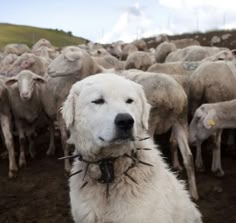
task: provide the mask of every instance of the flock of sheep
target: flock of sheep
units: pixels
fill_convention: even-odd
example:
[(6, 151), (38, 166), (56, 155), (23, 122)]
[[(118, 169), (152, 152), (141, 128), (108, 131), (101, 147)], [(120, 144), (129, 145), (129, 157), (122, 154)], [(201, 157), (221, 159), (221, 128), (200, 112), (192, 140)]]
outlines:
[[(236, 120), (234, 113), (236, 106), (236, 67), (234, 63), (236, 52), (225, 48), (200, 46), (199, 42), (193, 39), (185, 39), (170, 41), (166, 36), (162, 35), (156, 38), (156, 48), (148, 49), (145, 41), (141, 39), (129, 43), (117, 42), (107, 45), (103, 45), (91, 42), (76, 46), (67, 46), (60, 50), (56, 48), (46, 39), (42, 39), (35, 43), (31, 49), (24, 44), (9, 44), (5, 46), (4, 52), (0, 53), (0, 123), (2, 131), (2, 139), (7, 149), (9, 158), (9, 178), (16, 176), (19, 167), (26, 165), (25, 148), (28, 144), (30, 156), (35, 157), (34, 139), (37, 135), (37, 127), (46, 126), (50, 133), (47, 154), (52, 156), (55, 152), (54, 133), (56, 127), (60, 130), (62, 148), (65, 156), (69, 155), (71, 149), (68, 140), (68, 133), (61, 115), (60, 109), (74, 83), (90, 75), (105, 72), (113, 72), (139, 83), (143, 86), (148, 100), (152, 107), (149, 120), (149, 130), (151, 135), (165, 133), (171, 129), (170, 141), (173, 167), (178, 170), (182, 169), (178, 156), (178, 148), (183, 158), (183, 163), (187, 174), (190, 193), (194, 199), (198, 199), (198, 194), (195, 177), (195, 168), (200, 171), (205, 170), (201, 152), (201, 143), (210, 136), (212, 137), (212, 165), (211, 170), (218, 176), (224, 175), (221, 163), (221, 136), (223, 128), (235, 128)], [(19, 150), (19, 156), (16, 156), (15, 148), (16, 143), (13, 139), (13, 131), (18, 138)], [(193, 144), (197, 147), (195, 163), (189, 145)], [(65, 159), (65, 170), (70, 171), (71, 166), (69, 160)]]

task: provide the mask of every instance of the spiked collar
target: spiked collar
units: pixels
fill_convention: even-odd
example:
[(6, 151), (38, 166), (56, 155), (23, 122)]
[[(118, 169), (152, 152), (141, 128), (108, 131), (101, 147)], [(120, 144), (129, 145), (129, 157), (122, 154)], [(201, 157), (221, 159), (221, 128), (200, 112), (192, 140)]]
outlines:
[(109, 157), (95, 161), (91, 161), (84, 159), (82, 155), (81, 154), (77, 154), (70, 156), (62, 157), (58, 159), (67, 159), (69, 158), (76, 159), (86, 164), (85, 170), (81, 169), (68, 176), (71, 177), (78, 174), (79, 174), (83, 172), (83, 179), (81, 179), (85, 182), (81, 185), (80, 189), (83, 189), (88, 183), (88, 181), (84, 181), (88, 171), (89, 165), (93, 164), (98, 165), (101, 172), (101, 176), (96, 180), (100, 183), (106, 185), (106, 197), (110, 196), (109, 195), (109, 186), (114, 182), (115, 178), (114, 169), (114, 165), (115, 161), (119, 158), (127, 158), (131, 160), (131, 164), (130, 165), (123, 173), (128, 178), (135, 183), (138, 184), (138, 183), (133, 177), (128, 174), (129, 170), (137, 166), (137, 164), (140, 164), (153, 167), (153, 165), (139, 159), (138, 156), (138, 152), (141, 150), (145, 151), (152, 150), (149, 148), (137, 148), (134, 150), (132, 150), (130, 155), (126, 153), (120, 156), (114, 157)]

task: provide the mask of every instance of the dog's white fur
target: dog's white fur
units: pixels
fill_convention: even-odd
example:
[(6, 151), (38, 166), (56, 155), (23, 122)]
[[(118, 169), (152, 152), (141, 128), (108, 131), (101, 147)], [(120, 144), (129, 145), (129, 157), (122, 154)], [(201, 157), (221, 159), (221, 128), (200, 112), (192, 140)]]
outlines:
[[(109, 196), (106, 198), (106, 185), (98, 182), (97, 180), (101, 175), (100, 169), (97, 164), (89, 165), (87, 174), (83, 180), (83, 172), (71, 177), (70, 182), (70, 197), (73, 220), (77, 223), (192, 223), (202, 223), (201, 215), (191, 200), (187, 191), (184, 187), (183, 183), (177, 180), (175, 175), (168, 169), (156, 147), (151, 139), (140, 141), (139, 138), (143, 138), (147, 136), (145, 131), (148, 127), (149, 105), (145, 97), (142, 87), (136, 83), (114, 74), (97, 74), (84, 79), (73, 85), (68, 97), (62, 109), (62, 113), (66, 124), (71, 134), (69, 142), (75, 145), (75, 153), (80, 153), (84, 159), (93, 161), (109, 157), (119, 157), (114, 163), (115, 181), (110, 184)], [(134, 124), (132, 132), (136, 140), (116, 140), (116, 127), (114, 123), (115, 117), (120, 113), (127, 113), (131, 115), (134, 120)], [(137, 183), (133, 181), (128, 177), (123, 174), (132, 163), (131, 159), (123, 156), (125, 153), (130, 155), (132, 150), (136, 150), (136, 148), (149, 148), (152, 150), (138, 150), (137, 155), (139, 159), (153, 165), (153, 167), (139, 163), (127, 172)], [(73, 163), (72, 173), (85, 168), (85, 163), (78, 160)], [(93, 103), (100, 98), (104, 99), (104, 103)], [(84, 188), (80, 189), (84, 182), (89, 182)], [(128, 103), (127, 99), (132, 99), (134, 102)]]

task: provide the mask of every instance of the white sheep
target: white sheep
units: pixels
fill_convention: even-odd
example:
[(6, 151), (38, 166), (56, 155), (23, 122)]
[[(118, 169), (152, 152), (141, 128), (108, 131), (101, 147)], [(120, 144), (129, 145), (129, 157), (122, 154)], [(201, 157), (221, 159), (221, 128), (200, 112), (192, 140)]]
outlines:
[(150, 54), (150, 53), (142, 51), (138, 51), (131, 53), (128, 57), (125, 64), (125, 69), (137, 69), (145, 71), (154, 63), (153, 58)]
[(53, 48), (53, 47), (50, 41), (46, 39), (43, 38), (39, 40), (32, 46), (32, 51), (34, 51), (38, 49), (43, 46), (45, 46), (49, 48)]
[[(191, 195), (194, 199), (198, 199), (198, 194), (195, 179), (195, 175), (192, 154), (188, 144), (188, 130), (187, 115), (188, 105), (187, 96), (184, 91), (182, 87), (171, 77), (165, 74), (156, 74), (142, 71), (138, 70), (129, 70), (125, 71), (121, 71), (121, 75), (142, 85), (144, 89), (148, 101), (152, 107), (151, 108), (149, 120), (149, 131), (151, 135), (157, 134), (161, 134), (165, 133), (172, 128), (172, 135), (171, 139), (172, 143), (176, 140), (183, 158), (183, 162), (187, 173), (189, 186)], [(182, 169), (181, 168), (178, 158), (178, 151), (176, 146), (172, 146), (173, 160), (172, 160), (174, 168), (178, 169)]]
[[(190, 78), (190, 113), (193, 115), (196, 110), (201, 104), (206, 103), (214, 103), (218, 102), (231, 100), (236, 98), (236, 93), (235, 89), (236, 83), (236, 69), (234, 63), (230, 62), (220, 61), (215, 62), (208, 62), (204, 63), (196, 69), (193, 73)], [(218, 130), (214, 135), (213, 148), (212, 165), (211, 170), (218, 176), (223, 176), (224, 174), (221, 163), (221, 152), (220, 147), (222, 130)], [(197, 169), (202, 171), (204, 168), (201, 155), (201, 141), (196, 142), (197, 150), (196, 165)]]
[(212, 47), (200, 46), (195, 45), (193, 46), (189, 46), (182, 49), (178, 49), (168, 54), (168, 55), (165, 60), (166, 62), (185, 61), (200, 61), (219, 52), (223, 50), (225, 50), (225, 48)]
[(30, 53), (24, 53), (19, 57), (9, 66), (8, 67), (5, 72), (6, 72), (6, 76), (10, 77), (14, 76), (23, 70), (30, 70), (35, 73), (43, 77), (47, 69), (48, 63), (48, 61), (43, 58)]
[(235, 115), (236, 107), (236, 99), (232, 100), (223, 102), (213, 103), (204, 104), (199, 107), (194, 114), (192, 121), (191, 121), (189, 130), (190, 140), (191, 143), (195, 143), (197, 141), (202, 142), (219, 129), (230, 128), (235, 128), (236, 126), (236, 113)]
[(13, 113), (15, 124), (18, 134), (19, 138), (20, 152), (19, 163), (20, 167), (26, 165), (25, 152), (25, 141), (27, 136), (29, 143), (30, 148), (29, 150), (32, 157), (34, 157), (34, 142), (32, 138), (36, 128), (38, 122), (39, 122), (42, 115), (42, 106), (40, 96), (40, 85), (45, 84), (45, 79), (42, 77), (28, 70), (24, 70), (15, 76), (5, 81), (7, 87), (11, 109)]
[(161, 63), (165, 62), (167, 56), (172, 52), (177, 50), (176, 45), (174, 43), (165, 41), (166, 42), (163, 42), (156, 47), (155, 58), (157, 63)]
[(15, 54), (19, 56), (23, 54), (24, 53), (29, 53), (31, 52), (30, 48), (25, 44), (14, 43), (10, 44), (7, 44), (4, 48), (4, 53), (5, 55), (10, 54)]
[(200, 45), (199, 41), (196, 40), (191, 38), (184, 38), (182, 39), (173, 40), (170, 42), (174, 43), (177, 49), (181, 49), (189, 46), (198, 45), (198, 46)]
[[(68, 138), (67, 133), (66, 127), (61, 115), (60, 109), (63, 103), (68, 95), (72, 85), (76, 82), (90, 75), (98, 73), (103, 72), (103, 68), (97, 64), (87, 52), (77, 47), (70, 46), (64, 49), (61, 54), (52, 61), (48, 68), (48, 74), (49, 76), (47, 82), (43, 87), (42, 95), (41, 96), (44, 110), (48, 116), (52, 119), (57, 120), (61, 135), (61, 141), (63, 150), (65, 156), (69, 155), (69, 145), (66, 143)], [(65, 161), (65, 169), (68, 173), (70, 170), (70, 163), (67, 158)]]
[(14, 145), (12, 133), (12, 118), (10, 105), (8, 96), (8, 92), (6, 87), (4, 83), (5, 83), (5, 79), (4, 77), (0, 77), (0, 128), (2, 131), (5, 144), (8, 151), (9, 163), (9, 167), (8, 174), (9, 178), (11, 178), (15, 176), (18, 169), (17, 166), (15, 155)]

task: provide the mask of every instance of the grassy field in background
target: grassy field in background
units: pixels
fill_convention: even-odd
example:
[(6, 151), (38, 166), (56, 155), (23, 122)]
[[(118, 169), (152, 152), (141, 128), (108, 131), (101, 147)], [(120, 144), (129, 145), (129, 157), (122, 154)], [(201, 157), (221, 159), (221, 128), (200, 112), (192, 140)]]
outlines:
[(61, 30), (49, 29), (40, 28), (28, 26), (18, 25), (14, 25), (10, 24), (0, 23), (0, 49), (2, 49), (6, 44), (11, 43), (24, 43), (28, 45), (30, 47), (37, 41), (42, 38), (45, 38), (49, 40), (54, 46), (61, 47), (69, 45), (75, 45), (83, 43), (87, 40), (84, 39), (79, 37), (74, 37), (71, 32), (65, 32)]

